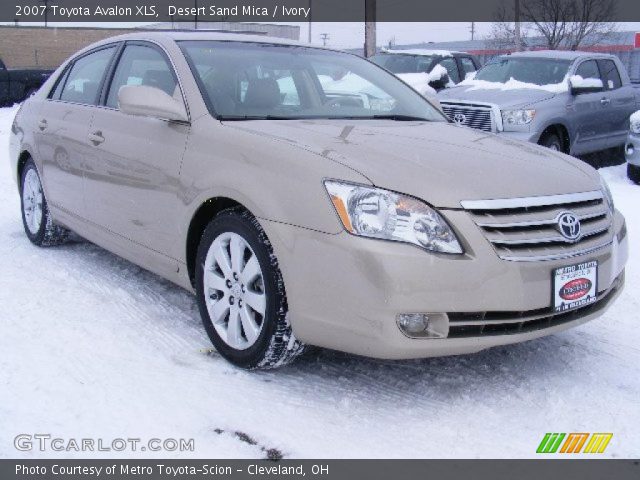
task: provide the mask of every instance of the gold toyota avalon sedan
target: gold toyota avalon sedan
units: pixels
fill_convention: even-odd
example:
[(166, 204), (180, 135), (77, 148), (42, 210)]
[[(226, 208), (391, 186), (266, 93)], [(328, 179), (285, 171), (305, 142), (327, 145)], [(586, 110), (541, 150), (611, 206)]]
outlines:
[(312, 345), (378, 358), (401, 359), (471, 353), (494, 346), (524, 341), (570, 328), (601, 315), (623, 288), (628, 244), (624, 217), (615, 209), (609, 189), (594, 169), (567, 155), (452, 124), (441, 111), (392, 74), (356, 55), (261, 37), (192, 32), (136, 33), (94, 43), (67, 60), (17, 112), (10, 141), (12, 170), (19, 189), (25, 234), (37, 246), (53, 246), (66, 240), (69, 230), (195, 293), (205, 329), (218, 352), (233, 364), (250, 369), (283, 366)]

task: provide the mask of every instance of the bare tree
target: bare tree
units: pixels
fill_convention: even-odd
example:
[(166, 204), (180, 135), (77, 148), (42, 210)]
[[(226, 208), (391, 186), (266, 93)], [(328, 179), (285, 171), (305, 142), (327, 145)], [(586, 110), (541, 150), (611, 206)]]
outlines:
[[(600, 42), (617, 31), (617, 26), (614, 22), (616, 0), (521, 0), (521, 18), (525, 25), (524, 30), (530, 35), (542, 37), (544, 47), (550, 49), (566, 49), (575, 50), (582, 46), (594, 45)], [(493, 25), (492, 33), (488, 40), (490, 44), (503, 45), (502, 48), (513, 48), (508, 44), (515, 45), (515, 32), (514, 23), (505, 20), (513, 17), (513, 11), (503, 5), (496, 15), (496, 20)], [(527, 40), (522, 39), (524, 47)], [(523, 33), (524, 38), (528, 34)]]
[[(528, 24), (520, 25), (520, 32), (518, 32), (518, 26), (517, 22), (511, 21), (515, 16), (514, 8), (516, 4), (513, 0), (508, 4), (502, 3), (495, 13), (495, 20), (492, 25), (492, 31), (486, 39), (487, 45), (490, 49), (501, 50), (516, 50), (527, 47), (527, 36), (530, 30)], [(520, 39), (518, 42), (518, 35)]]

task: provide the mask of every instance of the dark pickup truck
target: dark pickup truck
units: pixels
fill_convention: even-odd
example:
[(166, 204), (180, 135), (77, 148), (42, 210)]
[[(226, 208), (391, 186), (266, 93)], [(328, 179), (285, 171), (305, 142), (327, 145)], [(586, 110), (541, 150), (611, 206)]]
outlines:
[(36, 91), (51, 74), (54, 70), (30, 69), (7, 69), (3, 61), (0, 58), (0, 106), (10, 105), (22, 101)]

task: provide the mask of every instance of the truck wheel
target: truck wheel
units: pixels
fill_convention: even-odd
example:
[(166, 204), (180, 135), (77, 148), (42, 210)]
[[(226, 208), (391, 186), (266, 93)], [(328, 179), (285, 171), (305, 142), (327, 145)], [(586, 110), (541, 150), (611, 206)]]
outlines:
[(67, 239), (69, 234), (68, 230), (54, 223), (47, 204), (39, 175), (33, 160), (29, 159), (26, 164), (22, 172), (20, 188), (22, 217), (24, 229), (27, 236), (32, 243), (38, 246), (54, 246), (64, 243)]
[(278, 263), (266, 234), (255, 217), (242, 208), (232, 208), (219, 213), (209, 224), (203, 233), (197, 253), (196, 268), (196, 290), (198, 307), (209, 338), (221, 356), (237, 366), (248, 369), (263, 369), (279, 367), (288, 364), (304, 351), (305, 345), (294, 338), (288, 318), (288, 311), (285, 287)]
[(539, 144), (548, 148), (552, 150), (561, 152), (563, 151), (561, 139), (555, 134), (546, 134), (539, 140)]
[(632, 181), (637, 184), (640, 184), (640, 166), (637, 166), (632, 164), (628, 164), (627, 167), (627, 172), (628, 178)]

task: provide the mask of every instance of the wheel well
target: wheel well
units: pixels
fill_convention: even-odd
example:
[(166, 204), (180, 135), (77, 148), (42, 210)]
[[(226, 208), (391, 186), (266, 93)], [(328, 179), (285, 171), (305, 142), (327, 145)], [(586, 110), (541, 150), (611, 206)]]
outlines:
[(21, 179), (24, 168), (27, 162), (31, 157), (31, 156), (28, 151), (23, 151), (20, 155), (18, 159), (17, 166), (17, 176), (18, 184), (20, 184)]
[(570, 149), (570, 137), (568, 131), (564, 125), (560, 124), (555, 124), (547, 127), (542, 133), (539, 138), (539, 143), (547, 136), (553, 134), (558, 136), (562, 143), (562, 153), (569, 153)]
[(195, 265), (199, 243), (205, 229), (211, 220), (219, 213), (223, 210), (234, 207), (245, 207), (236, 201), (225, 197), (216, 197), (206, 200), (198, 209), (192, 219), (188, 229), (186, 247), (186, 259), (188, 272), (192, 285), (195, 285)]

